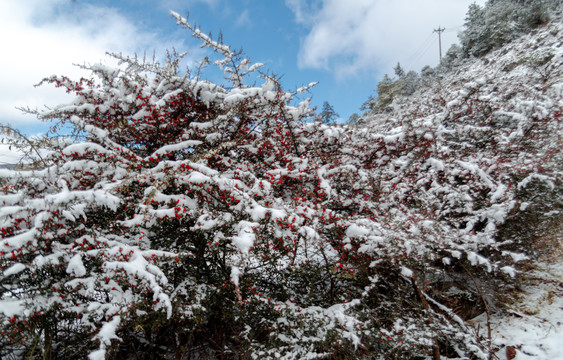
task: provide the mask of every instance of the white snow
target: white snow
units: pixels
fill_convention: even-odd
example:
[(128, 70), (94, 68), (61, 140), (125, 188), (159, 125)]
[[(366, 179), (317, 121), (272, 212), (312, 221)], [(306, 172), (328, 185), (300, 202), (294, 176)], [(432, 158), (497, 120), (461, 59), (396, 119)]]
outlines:
[(371, 232), (368, 228), (354, 224), (352, 224), (347, 228), (346, 232), (346, 236), (354, 238), (368, 235)]
[(239, 234), (232, 237), (232, 242), (241, 253), (247, 254), (253, 245), (255, 240), (255, 236), (253, 228), (260, 225), (252, 222), (244, 221), (240, 221), (235, 227), (235, 231)]
[[(509, 345), (517, 351), (514, 360), (563, 360), (563, 295), (560, 287), (563, 280), (563, 263), (561, 259), (550, 264), (546, 263), (538, 263), (539, 269), (530, 274), (538, 280), (525, 280), (522, 289), (522, 297), (502, 312), (492, 314), (491, 323), (493, 345), (499, 349), (496, 354), (498, 360), (507, 360), (506, 350)], [(474, 327), (480, 329), (481, 336), (486, 340), (486, 313), (470, 321)]]
[(401, 269), (401, 275), (402, 275), (408, 278), (412, 278), (413, 274), (413, 271), (404, 266), (402, 266)]
[(77, 254), (71, 258), (69, 262), (67, 267), (66, 272), (70, 274), (74, 274), (76, 276), (83, 276), (87, 274), (86, 269), (82, 261), (82, 256), (79, 254)]
[(104, 360), (107, 347), (111, 346), (111, 340), (121, 340), (116, 334), (116, 332), (121, 320), (120, 316), (115, 316), (111, 321), (104, 324), (95, 338), (100, 341), (100, 348), (96, 351), (89, 354), (89, 360)]
[(238, 285), (240, 276), (242, 273), (238, 266), (232, 266), (231, 269), (231, 275), (230, 273), (231, 281), (236, 285)]
[(6, 299), (2, 299), (1, 301), (0, 299), (0, 313), (2, 313), (6, 316), (8, 317), (12, 317), (15, 315), (19, 315), (24, 313), (26, 308), (26, 306), (25, 301), (21, 300)]
[(5, 277), (12, 276), (10, 275), (15, 275), (25, 270), (26, 266), (25, 265), (20, 263), (17, 263), (13, 265), (5, 270), (4, 269), (3, 276)]

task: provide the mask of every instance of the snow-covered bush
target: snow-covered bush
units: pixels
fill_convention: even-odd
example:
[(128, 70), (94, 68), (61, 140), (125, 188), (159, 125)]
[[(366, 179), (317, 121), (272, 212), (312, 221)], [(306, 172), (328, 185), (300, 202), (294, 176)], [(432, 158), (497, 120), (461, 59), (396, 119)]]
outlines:
[[(274, 270), (291, 264), (299, 244), (290, 196), (305, 196), (310, 189), (304, 185), (315, 179), (314, 162), (307, 163), (307, 134), (299, 123), (310, 114), (306, 100), (297, 107), (288, 106), (294, 94), (282, 91), (276, 80), (264, 75), (262, 87), (244, 86), (243, 77), (260, 69), (261, 64), (252, 64), (196, 29), (193, 34), (222, 56), (216, 63), (224, 70), (233, 87), (225, 88), (178, 70), (180, 57), (172, 58), (163, 65), (141, 63), (135, 59), (114, 55), (122, 64), (117, 69), (98, 64), (87, 67), (94, 77), (74, 80), (58, 75), (42, 80), (75, 94), (74, 101), (37, 114), (43, 120), (55, 120), (55, 126), (71, 126), (77, 139), (52, 148), (44, 166), (31, 171), (2, 171), (3, 185), (1, 218), (2, 348), (8, 352), (31, 358), (35, 350), (54, 358), (80, 357), (89, 352), (92, 359), (99, 358), (123, 338), (122, 347), (155, 351), (162, 346), (178, 355), (194, 346), (203, 346), (202, 353), (224, 351), (243, 331), (233, 312), (249, 300), (241, 296), (241, 287), (247, 290), (247, 273), (268, 263)], [(191, 28), (185, 19), (174, 13), (180, 24)]]
[[(517, 262), (536, 253), (534, 240), (560, 219), (563, 208), (563, 175), (561, 64), (561, 22), (556, 19), (539, 34), (526, 37), (477, 61), (464, 64), (453, 74), (447, 74), (438, 82), (407, 97), (398, 97), (389, 103), (387, 113), (367, 112), (362, 119), (367, 125), (343, 130), (331, 138), (339, 166), (331, 169), (334, 208), (344, 231), (337, 243), (341, 266), (358, 279), (362, 277), (377, 288), (362, 304), (368, 304), (370, 298), (377, 298), (376, 304), (386, 303), (383, 309), (393, 308), (393, 312), (370, 314), (386, 329), (401, 329), (407, 318), (420, 334), (410, 333), (409, 344), (411, 352), (418, 346), (427, 347), (433, 336), (439, 344), (465, 353), (486, 350), (474, 338), (458, 339), (451, 334), (467, 334), (460, 319), (441, 306), (446, 305), (465, 318), (494, 310), (500, 290), (517, 274)], [(419, 317), (424, 300), (428, 301), (427, 315)]]

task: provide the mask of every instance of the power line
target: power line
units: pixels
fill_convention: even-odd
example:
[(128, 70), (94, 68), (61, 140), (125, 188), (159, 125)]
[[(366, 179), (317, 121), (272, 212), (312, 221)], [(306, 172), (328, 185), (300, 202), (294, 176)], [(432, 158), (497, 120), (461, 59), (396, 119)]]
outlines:
[(426, 41), (422, 47), (415, 53), (410, 57), (409, 58), (409, 62), (407, 68), (408, 69), (412, 69), (413, 65), (417, 63), (421, 58), (423, 58), (426, 53), (434, 46), (438, 39), (434, 38), (432, 34), (430, 34), (430, 41)]
[(432, 33), (429, 33), (427, 37), (415, 51), (407, 58), (410, 63), (414, 61), (413, 59), (417, 60), (421, 53), (425, 51), (428, 46), (430, 46), (434, 39)]
[[(441, 43), (441, 34), (442, 32), (446, 33), (459, 31), (464, 25), (456, 25), (454, 26), (449, 26), (446, 28), (441, 26), (428, 35), (427, 38), (422, 41), (420, 46), (407, 58), (407, 65), (406, 69), (411, 69), (413, 65), (425, 55), (435, 44), (439, 40), (439, 49), (440, 63), (442, 58)], [(433, 33), (437, 32), (439, 36), (437, 39), (433, 37)]]

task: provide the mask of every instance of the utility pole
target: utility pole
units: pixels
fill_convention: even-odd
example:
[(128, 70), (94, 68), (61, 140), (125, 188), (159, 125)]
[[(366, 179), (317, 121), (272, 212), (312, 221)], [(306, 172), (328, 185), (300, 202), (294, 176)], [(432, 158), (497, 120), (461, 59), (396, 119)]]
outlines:
[(440, 28), (440, 25), (437, 30), (436, 28), (433, 32), (437, 32), (439, 37), (439, 48), (440, 64), (442, 60), (441, 37), (441, 32), (442, 32), (446, 29), (444, 28)]

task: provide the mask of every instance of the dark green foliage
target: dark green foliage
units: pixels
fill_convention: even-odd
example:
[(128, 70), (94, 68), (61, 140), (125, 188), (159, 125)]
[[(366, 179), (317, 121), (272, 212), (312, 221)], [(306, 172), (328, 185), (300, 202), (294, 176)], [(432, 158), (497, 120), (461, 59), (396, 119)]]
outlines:
[(386, 73), (382, 80), (378, 83), (376, 91), (378, 95), (377, 98), (371, 95), (361, 108), (363, 110), (371, 110), (381, 112), (387, 111), (394, 98), (399, 97), (397, 96), (406, 97), (412, 95), (421, 84), (421, 77), (414, 71), (410, 71), (406, 73), (398, 63), (394, 70), (398, 78), (390, 78)]
[(464, 56), (481, 56), (513, 40), (519, 36), (544, 23), (548, 20), (552, 11), (561, 5), (560, 0), (489, 0), (483, 8), (476, 4), (471, 4), (466, 16), (465, 29), (460, 35)]
[(326, 101), (323, 104), (321, 111), (319, 116), (322, 123), (325, 124), (334, 124), (334, 123), (339, 116), (339, 114), (335, 111), (333, 106)]

